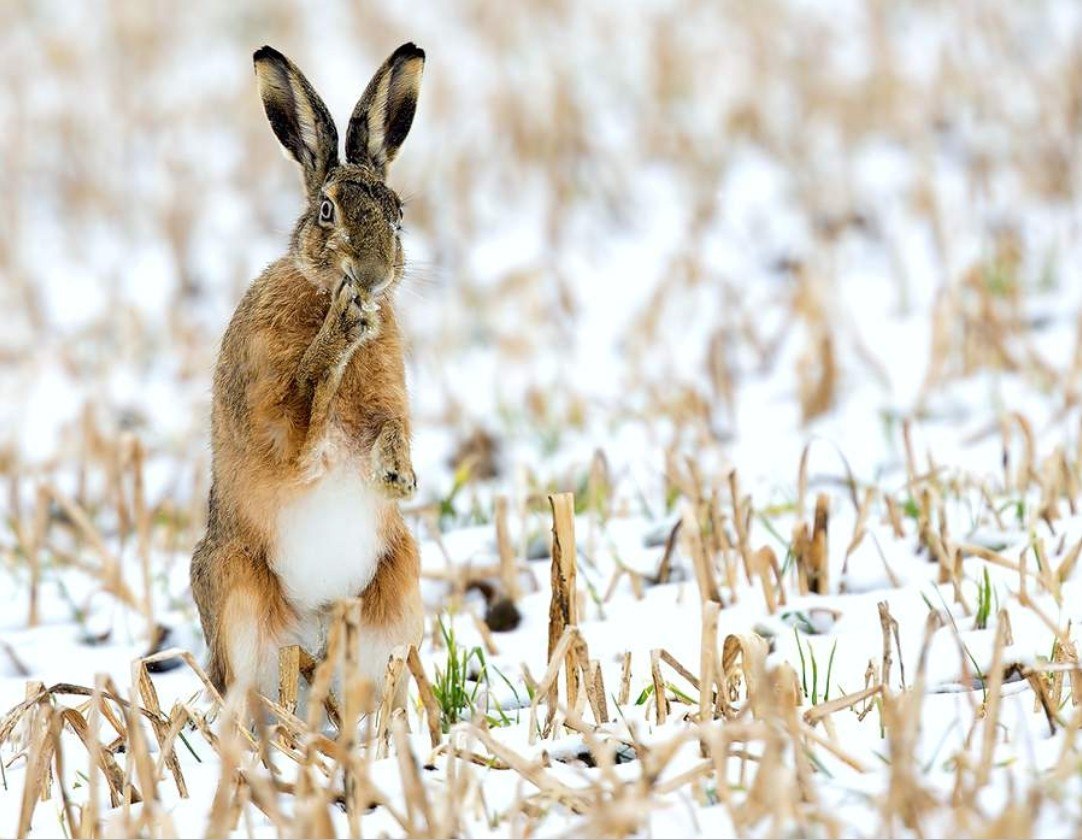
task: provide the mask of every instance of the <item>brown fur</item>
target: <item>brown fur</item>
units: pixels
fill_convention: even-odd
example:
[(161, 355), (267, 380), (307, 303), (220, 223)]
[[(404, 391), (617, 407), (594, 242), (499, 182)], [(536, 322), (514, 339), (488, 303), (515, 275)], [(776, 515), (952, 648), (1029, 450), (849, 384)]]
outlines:
[[(418, 550), (397, 507), (397, 500), (411, 495), (415, 486), (409, 451), (410, 423), (404, 376), (403, 345), (391, 297), (404, 265), (398, 231), (402, 204), (381, 178), (398, 145), (338, 165), (336, 134), (323, 105), (298, 70), (281, 55), (266, 47), (256, 53), (257, 77), (274, 132), (302, 166), (310, 201), (295, 228), (289, 253), (267, 268), (245, 293), (223, 337), (215, 375), (212, 421), (213, 474), (206, 534), (194, 551), (190, 581), (209, 649), (208, 674), (223, 691), (239, 677), (230, 652), (237, 639), (253, 639), (261, 650), (274, 651), (301, 619), (273, 568), (278, 510), (336, 461), (364, 465), (365, 478), (382, 492), (378, 521), (385, 546), (373, 578), (362, 593), (342, 592), (341, 597), (361, 596), (364, 625), (402, 644), (419, 641), (421, 629)], [(397, 51), (376, 74), (376, 80), (405, 64), (417, 83), (409, 87), (382, 85), (409, 99), (409, 120), (405, 120), (401, 101), (378, 101), (379, 119), (396, 120), (397, 131), (386, 132), (400, 143), (412, 117), (424, 54), (409, 44)], [(359, 105), (353, 116), (371, 125), (377, 117)], [(334, 203), (331, 223), (320, 216), (327, 201)]]

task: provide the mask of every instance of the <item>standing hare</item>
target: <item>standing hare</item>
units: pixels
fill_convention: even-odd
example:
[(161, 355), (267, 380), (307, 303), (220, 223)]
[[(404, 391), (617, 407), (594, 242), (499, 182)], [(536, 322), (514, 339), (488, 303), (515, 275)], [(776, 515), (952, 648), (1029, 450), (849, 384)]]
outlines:
[(413, 122), (426, 54), (410, 42), (398, 48), (377, 71), (351, 115), (345, 139), (345, 163), (339, 161), (337, 131), (324, 103), (292, 61), (266, 45), (253, 54), (264, 109), (277, 139), (301, 167), (308, 202), (294, 228), (288, 253), (268, 267), (244, 294), (223, 337), (214, 380), (212, 424), (213, 461), (207, 532), (194, 551), (190, 581), (209, 649), (209, 676), (220, 691), (236, 683), (269, 693), (277, 683), (278, 647), (297, 643), (318, 654), (323, 650), (331, 604), (339, 598), (362, 597), (362, 674), (380, 684), (392, 648), (420, 641), (422, 631), (418, 552), (396, 503), (413, 495), (416, 483), (410, 457), (410, 430), (402, 342), (391, 299), (404, 263), (400, 232), (403, 204), (386, 183), (387, 172)]

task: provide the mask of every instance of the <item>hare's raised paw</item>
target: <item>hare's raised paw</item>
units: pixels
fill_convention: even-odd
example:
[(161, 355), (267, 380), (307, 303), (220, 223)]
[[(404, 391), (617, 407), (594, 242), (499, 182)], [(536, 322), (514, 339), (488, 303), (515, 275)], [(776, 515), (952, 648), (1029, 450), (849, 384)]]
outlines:
[(298, 456), (297, 469), (298, 476), (301, 483), (307, 484), (317, 481), (325, 475), (328, 469), (326, 440), (317, 443), (306, 445)]
[(411, 499), (416, 490), (416, 478), (411, 464), (408, 441), (400, 421), (392, 420), (384, 424), (372, 450), (373, 479), (382, 492), (389, 498), (399, 500)]
[(380, 322), (379, 307), (364, 297), (357, 284), (345, 277), (335, 293), (331, 306), (330, 315), (337, 320), (343, 332), (351, 343), (369, 339), (378, 334)]
[(412, 468), (407, 466), (401, 470), (395, 469), (384, 471), (379, 477), (381, 488), (384, 494), (389, 498), (399, 500), (410, 500), (416, 492), (416, 478)]

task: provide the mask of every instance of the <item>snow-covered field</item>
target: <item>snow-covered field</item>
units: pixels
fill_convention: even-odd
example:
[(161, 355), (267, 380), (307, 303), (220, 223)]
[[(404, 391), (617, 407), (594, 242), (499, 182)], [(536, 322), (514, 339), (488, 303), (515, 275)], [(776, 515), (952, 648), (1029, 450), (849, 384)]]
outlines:
[[(1076, 836), (1082, 829), (1082, 671), (1076, 649), (1082, 597), (1082, 6), (1071, 0), (832, 0), (477, 3), (46, 2), (0, 5), (0, 479), (0, 726), (0, 835), (66, 836)], [(150, 650), (204, 651), (187, 579), (190, 550), (202, 532), (208, 479), (210, 376), (220, 334), (246, 283), (283, 250), (301, 193), (262, 116), (249, 56), (270, 42), (297, 60), (341, 120), (384, 55), (409, 39), (429, 54), (416, 123), (390, 180), (406, 201), (407, 280), (397, 304), (407, 330), (419, 497), (406, 508), (422, 548), (427, 624), (406, 721), (372, 713), (356, 729), (281, 717), (275, 729), (231, 725), (243, 698), (215, 702), (189, 664), (140, 677)], [(577, 626), (549, 669), (552, 494), (574, 492)], [(512, 630), (487, 629), (490, 601), (512, 594), (522, 620)], [(580, 662), (578, 703), (568, 705), (566, 661)], [(426, 683), (438, 690), (435, 734), (424, 701)]]

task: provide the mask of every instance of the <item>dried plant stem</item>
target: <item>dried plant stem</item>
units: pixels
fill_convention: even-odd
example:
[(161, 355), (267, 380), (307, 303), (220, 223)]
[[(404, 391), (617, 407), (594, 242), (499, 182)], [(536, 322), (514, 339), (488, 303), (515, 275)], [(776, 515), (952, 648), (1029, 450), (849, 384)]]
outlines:
[(685, 523), (681, 530), (694, 566), (700, 597), (703, 602), (721, 603), (721, 596), (717, 583), (713, 566), (707, 553), (702, 535), (701, 527), (693, 511), (689, 508), (684, 515)]
[(500, 578), (505, 596), (515, 602), (521, 597), (515, 553), (513, 549), (508, 531), (508, 499), (504, 496), (498, 496), (495, 502), (495, 523), (497, 550), (499, 558)]
[(983, 721), (981, 749), (975, 785), (978, 790), (987, 784), (991, 770), (999, 713), (1004, 673), (1003, 666), (1006, 626), (1004, 619), (1007, 610), (1002, 609), (998, 616), (992, 659), (988, 674), (986, 707)]
[(618, 696), (618, 705), (622, 706), (628, 704), (630, 697), (631, 667), (631, 662), (632, 658), (631, 651), (625, 651), (622, 657), (621, 674), (621, 684)]
[[(551, 558), (551, 580), (552, 590), (549, 613), (548, 656), (550, 664), (555, 650), (568, 629), (577, 626), (576, 565), (576, 555), (574, 525), (574, 494), (562, 493), (548, 496), (553, 518)], [(573, 709), (578, 701), (579, 685), (574, 659), (569, 655), (565, 667), (566, 677), (567, 705)], [(558, 702), (557, 688), (555, 681), (550, 690), (549, 700), (550, 710), (554, 710)]]
[(720, 665), (718, 655), (718, 623), (720, 607), (716, 602), (706, 601), (703, 605), (701, 622), (700, 661), (699, 705), (699, 721), (703, 722), (713, 719), (715, 706), (714, 688), (715, 684), (720, 685)]
[(653, 693), (656, 721), (657, 725), (663, 725), (667, 718), (669, 707), (665, 684), (660, 673), (660, 649), (653, 649), (650, 655)]
[(42, 484), (36, 489), (33, 521), (29, 543), (26, 547), (27, 556), (30, 566), (30, 578), (28, 626), (33, 627), (39, 623), (39, 605), (40, 593), (42, 557), (48, 520), (49, 500), (48, 492)]
[(425, 712), (432, 748), (438, 747), (441, 741), (440, 721), (441, 719), (439, 705), (423, 667), (416, 647), (411, 645), (408, 650), (406, 660), (407, 666), (417, 684), (419, 695)]
[(279, 651), (279, 676), (278, 701), (280, 705), (291, 713), (296, 711), (299, 691), (301, 649), (299, 645), (283, 646)]

